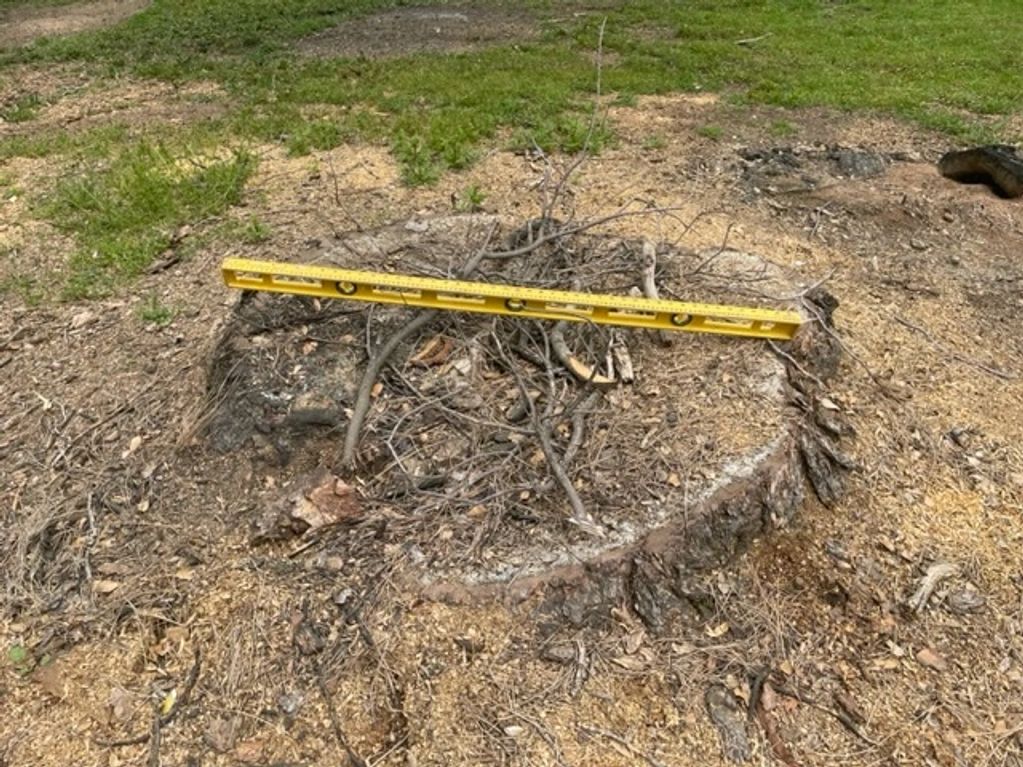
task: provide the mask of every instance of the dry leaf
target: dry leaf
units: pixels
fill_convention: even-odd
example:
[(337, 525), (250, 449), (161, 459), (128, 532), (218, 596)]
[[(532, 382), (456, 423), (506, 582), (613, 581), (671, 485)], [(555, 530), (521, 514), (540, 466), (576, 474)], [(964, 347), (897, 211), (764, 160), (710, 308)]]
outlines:
[(251, 739), (242, 742), (237, 745), (234, 750), (234, 756), (239, 761), (248, 764), (254, 764), (263, 761), (266, 747), (265, 742), (261, 739)]
[(726, 622), (722, 622), (716, 626), (706, 628), (707, 635), (712, 638), (718, 638), (725, 635), (730, 629), (730, 625)]
[(32, 675), (32, 679), (41, 686), (44, 691), (55, 698), (62, 699), (66, 697), (66, 683), (61, 664), (57, 661), (51, 663), (36, 669)]
[(642, 671), (646, 669), (647, 665), (645, 661), (639, 656), (631, 655), (633, 656), (625, 655), (612, 659), (612, 662), (622, 668), (631, 671)]
[(184, 626), (172, 626), (165, 630), (164, 635), (167, 640), (178, 643), (182, 642), (188, 639), (189, 635), (189, 629)]
[(948, 662), (945, 658), (929, 647), (925, 647), (916, 654), (916, 658), (919, 663), (924, 666), (930, 668), (940, 671), (945, 671), (948, 667)]
[(142, 437), (136, 434), (130, 441), (127, 449), (121, 453), (121, 458), (123, 459), (127, 458), (139, 449), (142, 443)]
[(623, 643), (626, 654), (633, 655), (640, 649), (645, 639), (645, 630), (642, 628), (638, 628), (625, 636)]
[(174, 707), (177, 700), (177, 691), (175, 687), (166, 695), (162, 701), (159, 709), (161, 716), (167, 716)]
[(127, 722), (131, 717), (135, 708), (135, 700), (132, 695), (122, 688), (113, 688), (107, 699), (107, 705), (112, 719), (117, 722)]
[(115, 581), (102, 579), (93, 581), (93, 591), (98, 594), (108, 594), (114, 591), (120, 586), (120, 583)]

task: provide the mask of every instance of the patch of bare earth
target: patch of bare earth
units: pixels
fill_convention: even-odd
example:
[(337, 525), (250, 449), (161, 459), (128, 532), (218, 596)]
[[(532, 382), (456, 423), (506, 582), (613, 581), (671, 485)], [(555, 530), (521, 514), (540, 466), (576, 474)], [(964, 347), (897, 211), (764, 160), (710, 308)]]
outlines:
[(139, 12), (149, 5), (149, 0), (97, 0), (93, 2), (79, 2), (50, 7), (27, 7), (15, 8), (0, 14), (0, 47), (16, 47), (25, 45), (43, 37), (66, 35), (113, 25)]
[(0, 104), (15, 104), (21, 98), (30, 95), (39, 99), (41, 105), (30, 121), (9, 123), (0, 121), (0, 139), (87, 130), (113, 124), (123, 126), (130, 132), (142, 132), (159, 125), (179, 125), (213, 120), (226, 112), (227, 95), (218, 86), (208, 83), (194, 83), (178, 86), (154, 81), (134, 80), (130, 78), (98, 82), (83, 73), (76, 74), (69, 71), (62, 76), (41, 80), (31, 77), (24, 80), (14, 80), (6, 89), (0, 90)]
[[(941, 178), (930, 163), (947, 147), (944, 139), (886, 120), (829, 113), (750, 110), (679, 97), (651, 99), (611, 114), (623, 141), (574, 175), (558, 215), (584, 221), (638, 203), (661, 211), (613, 221), (592, 234), (700, 253), (725, 246), (775, 262), (798, 291), (819, 282), (841, 302), (833, 318), (845, 351), (839, 371), (816, 395), (820, 417), (856, 430), (840, 439), (859, 467), (845, 476), (845, 494), (827, 508), (809, 492), (800, 513), (720, 566), (687, 568), (644, 580), (642, 609), (634, 591), (606, 594), (595, 581), (579, 616), (552, 609), (543, 590), (522, 603), (448, 604), (422, 599), (420, 573), (446, 556), (473, 554), (465, 531), (542, 538), (570, 511), (557, 486), (545, 492), (535, 520), (509, 515), (489, 529), (473, 506), (444, 502), (449, 486), (373, 485), (390, 466), (387, 437), (401, 458), (417, 445), (432, 445), (420, 458), (443, 457), (429, 434), (474, 435), (465, 415), (485, 424), (507, 413), (487, 410), (514, 376), (494, 361), (471, 369), (482, 410), (468, 400), (414, 401), (441, 366), (413, 361), (435, 334), (450, 338), (449, 364), (494, 339), (460, 322), (421, 335), (384, 368), (361, 445), (385, 451), (336, 482), (299, 488), (310, 466), (281, 461), (281, 434), (298, 446), (298, 462), (339, 450), (351, 404), (340, 394), (340, 422), (304, 423), (298, 432), (258, 431), (262, 446), (217, 452), (207, 429), (222, 397), (214, 364), (229, 325), (248, 318), (243, 360), (260, 359), (282, 395), (332, 354), (359, 368), (399, 320), (384, 310), (342, 332), (324, 332), (353, 308), (341, 303), (264, 302), (277, 311), (246, 315), (219, 282), (217, 265), (224, 254), (324, 262), (344, 256), (372, 269), (404, 255), (343, 250), (375, 229), (450, 216), (451, 200), (472, 184), (488, 193), (481, 213), (499, 217), (502, 235), (539, 211), (546, 169), (541, 159), (498, 152), (431, 189), (404, 189), (391, 159), (379, 148), (347, 147), (296, 160), (268, 151), (239, 221), (256, 214), (273, 227), (269, 241), (206, 249), (108, 302), (28, 308), (7, 294), (0, 310), (0, 474), (6, 607), (0, 643), (25, 648), (28, 656), (3, 668), (3, 698), (18, 715), (0, 722), (0, 740), (11, 764), (154, 763), (327, 765), (356, 756), (375, 764), (717, 765), (736, 759), (787, 764), (1020, 764), (1023, 727), (1023, 575), (1020, 563), (1023, 499), (1020, 292), (1023, 223), (1019, 204)], [(607, 398), (646, 397), (633, 408), (694, 407), (683, 423), (654, 425), (653, 443), (623, 443), (633, 463), (598, 469), (594, 482), (649, 461), (659, 438), (674, 436), (679, 481), (707, 466), (687, 438), (723, 440), (700, 412), (729, 419), (754, 407), (756, 367), (718, 370), (713, 391), (734, 393), (734, 410), (699, 407), (714, 359), (742, 352), (739, 343), (683, 336), (664, 349), (627, 335), (642, 364), (633, 390), (620, 387)], [(643, 506), (652, 489), (626, 483), (587, 498), (589, 508)], [(454, 270), (480, 243), (471, 238), (402, 262)], [(142, 296), (152, 292), (177, 311), (169, 326), (148, 326), (138, 317)], [(599, 274), (606, 289), (637, 286), (640, 274), (621, 262)], [(275, 509), (290, 523), (278, 538), (253, 540), (256, 522)], [(600, 418), (628, 416), (603, 404), (585, 450), (611, 450), (615, 433), (599, 436)], [(719, 287), (740, 301), (757, 285), (732, 280)], [(249, 415), (273, 424), (278, 404), (268, 401)], [(551, 437), (562, 451), (571, 437), (570, 417)], [(576, 391), (580, 384), (556, 370), (556, 392)], [(524, 467), (544, 481), (543, 463), (528, 450)], [(544, 390), (547, 372), (517, 361)], [(179, 707), (153, 725), (172, 690)], [(579, 335), (572, 338), (587, 360), (600, 359)], [(708, 123), (724, 129), (718, 141), (698, 135)], [(407, 504), (410, 490), (424, 501), (421, 517)], [(648, 606), (670, 605), (657, 624)], [(779, 119), (796, 132), (778, 139)], [(23, 186), (32, 167), (14, 169)]]
[(539, 21), (524, 11), (493, 6), (442, 5), (438, 6), (410, 6), (358, 17), (308, 37), (298, 44), (298, 49), (308, 55), (326, 57), (362, 57), (375, 58), (401, 56), (424, 52), (458, 52), (476, 50), (484, 47), (528, 40), (539, 33)]

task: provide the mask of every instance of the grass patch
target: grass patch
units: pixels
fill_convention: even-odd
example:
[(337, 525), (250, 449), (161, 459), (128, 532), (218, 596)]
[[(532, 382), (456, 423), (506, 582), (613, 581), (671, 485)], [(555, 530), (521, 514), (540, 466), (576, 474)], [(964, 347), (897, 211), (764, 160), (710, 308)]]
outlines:
[(779, 138), (790, 137), (797, 133), (797, 128), (790, 122), (786, 120), (774, 120), (769, 127), (769, 131), (771, 135)]
[(696, 132), (699, 136), (716, 141), (720, 140), (723, 135), (723, 130), (720, 126), (708, 124), (697, 127)]
[(144, 323), (162, 326), (169, 324), (172, 320), (175, 313), (173, 309), (163, 304), (155, 294), (150, 293), (139, 308), (139, 317)]
[[(216, 215), (236, 200), (254, 161), (243, 154), (199, 168), (184, 167), (161, 145), (214, 147), (254, 141), (278, 143), (297, 156), (357, 140), (389, 145), (408, 185), (433, 184), (444, 172), (472, 165), (485, 142), (510, 134), (514, 148), (597, 152), (615, 140), (609, 125), (591, 118), (596, 76), (593, 55), (605, 15), (604, 51), (613, 65), (602, 68), (602, 93), (618, 104), (635, 104), (638, 95), (700, 90), (726, 92), (735, 103), (873, 110), (901, 116), (965, 142), (1020, 139), (1008, 131), (1009, 117), (1023, 110), (1023, 72), (1004, 52), (1016, 50), (1023, 31), (1017, 0), (932, 0), (926, 3), (824, 2), (817, 0), (696, 0), (683, 4), (640, 0), (574, 19), (557, 2), (528, 0), (521, 5), (537, 14), (543, 33), (519, 44), (450, 55), (413, 53), (394, 60), (304, 58), (295, 51), (295, 41), (358, 14), (410, 5), (384, 0), (155, 0), (143, 11), (112, 27), (38, 42), (23, 49), (0, 51), (0, 78), (7, 66), (76, 62), (100, 77), (127, 75), (175, 82), (214, 82), (228, 94), (229, 112), (216, 122), (147, 128), (110, 125), (81, 131), (25, 132), (0, 140), (0, 158), (62, 154), (84, 161), (89, 174), (72, 174), (44, 206), (47, 216), (82, 244), (71, 260), (68, 296), (101, 294), (146, 266), (179, 223)], [(28, 93), (3, 108), (6, 121), (30, 120), (43, 103)], [(782, 119), (768, 127), (775, 136), (791, 136), (792, 126)], [(723, 135), (721, 127), (706, 125), (697, 132), (715, 141)], [(50, 0), (0, 0), (0, 10)], [(655, 137), (643, 145), (659, 148)]]
[[(46, 297), (45, 291), (37, 279), (27, 275), (13, 275), (0, 279), (0, 294), (11, 294), (19, 296), (26, 305), (32, 307), (40, 305)], [(0, 253), (1, 258), (4, 253)]]
[(264, 222), (257, 216), (251, 216), (238, 227), (237, 236), (243, 243), (250, 244), (258, 244), (266, 241), (270, 239), (272, 231), (269, 225)]
[[(278, 141), (297, 156), (353, 140), (383, 141), (393, 148), (409, 184), (429, 184), (446, 170), (472, 164), (481, 144), (507, 128), (522, 146), (535, 142), (546, 149), (581, 151), (588, 125), (588, 100), (596, 82), (592, 54), (604, 12), (567, 22), (556, 4), (537, 1), (522, 3), (539, 17), (560, 16), (539, 39), (518, 45), (455, 55), (411, 55), (395, 61), (301, 58), (291, 47), (296, 40), (357, 14), (394, 6), (385, 0), (155, 0), (150, 7), (115, 27), (42, 42), (23, 50), (0, 55), (0, 62), (91, 61), (100, 70), (180, 81), (214, 80), (230, 92), (237, 110), (227, 121), (230, 137)], [(981, 0), (967, 5), (949, 0), (910, 4), (795, 0), (699, 0), (683, 5), (646, 0), (608, 9), (604, 48), (617, 62), (603, 71), (603, 91), (622, 103), (634, 103), (636, 95), (698, 89), (730, 91), (736, 100), (785, 106), (825, 106), (847, 109), (869, 108), (897, 114), (960, 137), (998, 133), (1000, 125), (970, 115), (1005, 115), (1023, 109), (1023, 72), (1003, 56), (1023, 39), (1023, 19), (1014, 0)], [(59, 151), (59, 137), (46, 146), (32, 138), (0, 144), (0, 153)], [(606, 128), (587, 148), (597, 151), (611, 139)], [(330, 117), (309, 117), (309, 109), (330, 108)], [(750, 46), (735, 45), (742, 38), (762, 38)]]
[(75, 236), (81, 246), (71, 257), (65, 296), (69, 298), (93, 297), (105, 293), (118, 284), (144, 270), (158, 254), (167, 248), (177, 227), (216, 216), (239, 201), (244, 184), (256, 165), (254, 158), (246, 152), (236, 152), (228, 158), (193, 164), (176, 157), (162, 145), (144, 142), (130, 148), (103, 165), (94, 164), (62, 183), (41, 207), (42, 213), (59, 229)]
[(471, 213), (480, 212), (487, 195), (478, 185), (473, 184), (464, 188), (456, 197), (454, 203), (455, 209), (460, 212), (467, 212)]
[(19, 97), (10, 103), (0, 106), (0, 121), (11, 123), (25, 122), (34, 119), (43, 103), (38, 94), (31, 93)]
[(667, 145), (667, 139), (661, 134), (652, 134), (643, 138), (642, 143), (642, 149), (650, 151), (665, 149)]

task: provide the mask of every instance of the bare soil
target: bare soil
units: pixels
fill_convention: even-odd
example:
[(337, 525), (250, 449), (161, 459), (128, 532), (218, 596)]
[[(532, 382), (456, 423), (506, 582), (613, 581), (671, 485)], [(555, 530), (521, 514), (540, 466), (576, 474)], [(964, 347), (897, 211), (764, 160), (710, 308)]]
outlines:
[(135, 14), (149, 5), (148, 0), (97, 0), (93, 2), (79, 2), (53, 6), (13, 8), (0, 14), (0, 47), (16, 47), (26, 45), (42, 37), (61, 36), (113, 25)]
[[(363, 505), (361, 518), (254, 544), (253, 525), (293, 489), (301, 468), (269, 460), (277, 449), (216, 451), (203, 430), (217, 406), (214, 361), (239, 308), (216, 270), (225, 254), (326, 262), (346, 239), (391, 224), (451, 215), (451, 198), (471, 184), (487, 192), (484, 210), (508, 228), (537, 214), (546, 167), (538, 158), (498, 152), (430, 189), (406, 189), (383, 148), (351, 146), (295, 160), (269, 148), (238, 219), (257, 214), (273, 226), (267, 242), (216, 244), (104, 303), (27, 307), (9, 293), (0, 307), (0, 495), (6, 589), (0, 643), (29, 653), (3, 668), (0, 743), (9, 764), (154, 763), (153, 718), (173, 689), (181, 705), (158, 739), (162, 764), (338, 764), (352, 752), (374, 764), (716, 765), (747, 754), (754, 763), (937, 765), (1023, 764), (1023, 564), (1023, 478), (1020, 315), (1023, 220), (1019, 203), (941, 178), (933, 165), (948, 141), (888, 119), (813, 111), (740, 110), (709, 98), (659, 97), (611, 112), (621, 142), (573, 175), (562, 214), (579, 220), (612, 213), (635, 200), (673, 211), (619, 219), (598, 232), (622, 241), (644, 239), (696, 253), (726, 246), (775, 262), (798, 291), (821, 282), (841, 302), (833, 318), (846, 353), (823, 398), (855, 430), (842, 444), (857, 462), (841, 499), (828, 509), (809, 493), (800, 513), (718, 567), (676, 573), (686, 606), (655, 627), (625, 595), (591, 594), (601, 620), (581, 626), (546, 608), (542, 593), (522, 603), (451, 604), (423, 598), (414, 549), (442, 551), (441, 527), (458, 543), (471, 509), (447, 508), (443, 524), (425, 514), (418, 525), (371, 502), (367, 473), (346, 477)], [(712, 415), (732, 424), (754, 409), (756, 366), (734, 367), (727, 412), (697, 407), (692, 377), (739, 343), (685, 337), (668, 350), (648, 348), (638, 383), (653, 409), (684, 403), (715, 439)], [(292, 347), (271, 327), (266, 348), (321, 359), (330, 350), (360, 366), (362, 339), (318, 334), (313, 321), (296, 323)], [(50, 242), (28, 206), (9, 201), (0, 206), (0, 229), (18, 249)], [(383, 381), (374, 418), (401, 404), (401, 378), (430, 374), (399, 353)], [(143, 324), (138, 309), (149, 292), (177, 310), (164, 328)], [(3, 167), (26, 189), (51, 182), (31, 161)], [(624, 484), (608, 494), (616, 509), (643, 502), (648, 489)], [(680, 478), (704, 468), (701, 456), (675, 455)], [(796, 127), (784, 140), (771, 133), (779, 118)], [(607, 278), (625, 289), (639, 278), (632, 271)], [(708, 123), (725, 129), (718, 141), (697, 134)], [(622, 443), (632, 461), (644, 462), (644, 448)], [(387, 267), (387, 259), (362, 254), (365, 267)], [(527, 536), (529, 522), (508, 520), (506, 528)]]
[(520, 42), (535, 37), (539, 32), (539, 20), (520, 9), (504, 9), (497, 7), (477, 7), (462, 5), (405, 7), (355, 18), (306, 38), (298, 44), (298, 49), (307, 55), (327, 57), (351, 57), (384, 58), (420, 52), (463, 52), (503, 43)]

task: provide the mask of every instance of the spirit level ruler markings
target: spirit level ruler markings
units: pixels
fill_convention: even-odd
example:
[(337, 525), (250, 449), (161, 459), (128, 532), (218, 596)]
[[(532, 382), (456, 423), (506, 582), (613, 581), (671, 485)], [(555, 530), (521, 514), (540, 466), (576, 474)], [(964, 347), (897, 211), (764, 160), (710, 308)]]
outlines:
[(287, 263), (228, 258), (221, 265), (226, 285), (234, 288), (427, 308), (554, 320), (563, 320), (628, 327), (785, 340), (791, 339), (803, 320), (797, 312), (735, 306), (707, 304), (544, 289)]

